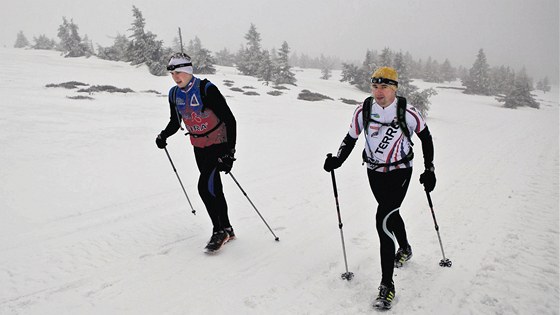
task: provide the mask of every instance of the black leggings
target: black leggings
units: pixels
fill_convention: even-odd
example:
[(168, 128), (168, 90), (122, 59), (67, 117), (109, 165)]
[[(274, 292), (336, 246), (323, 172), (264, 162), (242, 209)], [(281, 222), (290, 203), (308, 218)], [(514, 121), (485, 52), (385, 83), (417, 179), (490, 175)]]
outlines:
[(200, 196), (204, 203), (213, 224), (213, 231), (218, 231), (231, 226), (228, 215), (228, 209), (223, 190), (220, 174), (217, 168), (218, 160), (226, 151), (226, 144), (218, 144), (203, 148), (194, 147), (195, 158), (200, 174), (198, 185), (198, 189)]
[(368, 176), (371, 189), (378, 203), (376, 218), (376, 226), (380, 242), (380, 246), (382, 277), (381, 283), (386, 284), (392, 283), (395, 253), (395, 246), (393, 237), (396, 237), (398, 243), (401, 248), (407, 247), (408, 243), (405, 226), (399, 211), (402, 202), (406, 194), (412, 173), (412, 168), (407, 168), (403, 169), (399, 169), (384, 173), (375, 171), (368, 169)]

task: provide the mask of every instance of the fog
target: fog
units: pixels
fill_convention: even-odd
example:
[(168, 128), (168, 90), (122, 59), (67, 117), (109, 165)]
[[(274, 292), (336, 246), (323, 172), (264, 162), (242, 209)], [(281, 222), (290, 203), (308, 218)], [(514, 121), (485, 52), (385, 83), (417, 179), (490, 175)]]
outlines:
[(198, 35), (204, 47), (216, 52), (224, 47), (235, 53), (245, 41), (244, 36), (253, 22), (261, 36), (263, 49), (279, 48), (283, 41), (287, 41), (292, 52), (301, 53), (311, 56), (336, 56), (345, 61), (362, 62), (367, 49), (380, 50), (387, 47), (394, 51), (410, 52), (415, 59), (433, 58), (442, 63), (447, 57), (454, 66), (471, 67), (480, 48), (484, 49), (490, 66), (506, 65), (518, 70), (524, 67), (536, 81), (547, 76), (553, 82), (559, 82), (559, 0), (536, 0), (532, 1), (510, 0), (436, 0), (424, 1), (414, 0), (388, 1), (366, 0), (297, 1), (293, 0), (275, 1), (269, 0), (251, 1), (247, 0), (206, 2), (173, 0), (157, 2), (144, 0), (92, 1), (53, 0), (49, 1), (28, 0), (4, 1), (0, 5), (0, 46), (12, 47), (20, 29), (30, 41), (43, 34), (58, 41), (57, 30), (64, 16), (78, 25), (80, 36), (88, 35), (95, 45), (110, 46), (116, 34), (127, 34), (133, 20), (132, 5), (138, 6), (146, 21), (145, 29), (154, 33), (169, 46), (181, 26), (186, 42)]

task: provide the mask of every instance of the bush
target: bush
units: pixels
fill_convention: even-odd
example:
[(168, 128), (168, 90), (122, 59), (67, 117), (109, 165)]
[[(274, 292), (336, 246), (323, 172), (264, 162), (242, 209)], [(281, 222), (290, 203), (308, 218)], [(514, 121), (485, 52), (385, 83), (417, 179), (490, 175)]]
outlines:
[(140, 92), (147, 93), (152, 93), (158, 95), (162, 94), (158, 91), (154, 90), (145, 90)]
[(238, 92), (243, 92), (245, 91), (240, 88), (234, 87), (230, 89), (230, 90)]
[(66, 82), (58, 84), (47, 84), (46, 87), (60, 87), (68, 89), (73, 89), (78, 87), (79, 86), (88, 86), (88, 84), (83, 83), (75, 81), (70, 81)]
[(278, 96), (283, 94), (283, 92), (279, 91), (270, 91), (266, 93), (273, 96)]
[(356, 101), (351, 99), (341, 98), (340, 99), (341, 101), (346, 104), (355, 105), (361, 104), (363, 102)]
[(125, 93), (134, 92), (132, 89), (128, 88), (120, 89), (122, 88), (117, 88), (113, 86), (109, 85), (96, 85), (85, 89), (81, 89), (77, 91), (80, 92), (84, 92), (88, 93), (99, 92), (105, 92), (114, 93), (116, 92), (121, 93)]
[(248, 91), (242, 94), (247, 95), (251, 95), (255, 96), (256, 94), (256, 96), (260, 95), (259, 93), (252, 91)]
[(93, 100), (95, 99), (89, 96), (84, 96), (80, 95), (78, 96), (67, 96), (68, 99), (83, 100), (81, 99), (88, 100)]
[(333, 100), (333, 99), (327, 96), (317, 93), (312, 92), (308, 90), (305, 89), (301, 91), (298, 96), (298, 99), (309, 101), (321, 101), (326, 99)]

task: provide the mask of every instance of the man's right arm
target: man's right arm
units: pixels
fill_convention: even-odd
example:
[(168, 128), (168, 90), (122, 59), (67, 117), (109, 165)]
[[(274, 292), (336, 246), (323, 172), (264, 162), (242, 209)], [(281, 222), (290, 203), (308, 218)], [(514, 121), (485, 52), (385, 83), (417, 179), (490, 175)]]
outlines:
[(176, 106), (172, 103), (170, 103), (170, 120), (166, 127), (160, 134), (162, 138), (166, 139), (176, 133), (180, 128), (181, 127), (180, 122), (181, 118), (176, 108)]

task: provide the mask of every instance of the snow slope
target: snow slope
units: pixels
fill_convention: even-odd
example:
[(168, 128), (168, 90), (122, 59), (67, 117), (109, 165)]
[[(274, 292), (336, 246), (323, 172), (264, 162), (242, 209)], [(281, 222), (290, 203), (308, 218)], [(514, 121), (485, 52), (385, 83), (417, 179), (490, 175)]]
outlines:
[[(345, 269), (330, 176), (321, 169), (326, 152), (335, 152), (346, 133), (354, 106), (343, 104), (338, 98), (364, 100), (365, 94), (337, 81), (338, 73), (329, 81), (320, 80), (319, 70), (296, 71), (298, 85), (276, 97), (265, 93), (274, 90), (249, 77), (238, 75), (234, 68), (218, 67), (219, 73), (207, 76), (223, 91), (238, 121), (238, 151), (233, 173), (281, 241), (277, 242), (231, 178), (223, 177), (232, 223), (239, 237), (214, 257), (201, 252), (211, 233), (211, 224), (196, 190), (197, 170), (188, 140), (179, 133), (168, 140), (168, 149), (197, 213), (193, 216), (166, 155), (155, 147), (154, 138), (168, 121), (168, 107), (165, 96), (172, 83), (171, 78), (150, 76), (146, 69), (92, 58), (64, 59), (55, 52), (0, 48), (0, 304), (0, 314), (370, 314), (380, 278), (379, 248), (374, 221), (375, 205), (360, 158), (362, 142), (336, 173), (349, 269), (356, 277), (350, 282), (339, 279)], [(392, 314), (559, 314), (559, 103), (557, 87), (551, 94), (536, 93), (542, 109), (505, 109), (492, 97), (463, 95), (459, 90), (438, 88), (439, 95), (433, 97), (428, 123), (434, 137), (437, 186), (432, 196), (446, 256), (453, 261), (452, 269), (437, 266), (442, 255), (424, 193), (418, 181), (419, 167), (401, 210), (415, 255), (406, 267), (395, 271), (397, 298)], [(93, 100), (68, 99), (81, 93), (60, 88), (45, 88), (46, 84), (68, 81), (133, 89), (136, 93), (92, 93)], [(307, 102), (296, 99), (302, 88), (330, 96), (334, 101)], [(234, 86), (261, 94), (255, 97), (230, 90), (223, 80), (234, 80)], [(421, 165), (421, 147), (417, 145), (417, 165)], [(438, 86), (418, 81), (421, 87)], [(159, 96), (146, 90), (160, 91)]]

